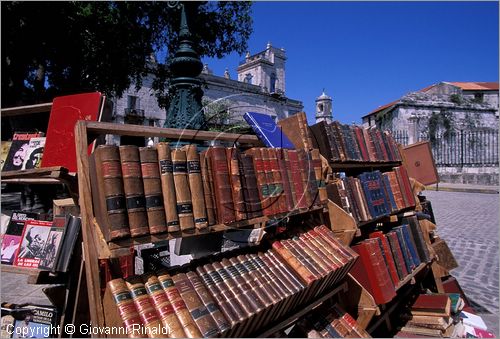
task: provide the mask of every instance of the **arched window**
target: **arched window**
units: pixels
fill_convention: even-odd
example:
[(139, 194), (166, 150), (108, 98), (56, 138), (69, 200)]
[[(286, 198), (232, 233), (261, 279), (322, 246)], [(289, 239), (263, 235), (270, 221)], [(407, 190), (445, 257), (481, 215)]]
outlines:
[(275, 92), (276, 88), (276, 74), (274, 73), (272, 73), (270, 77), (270, 92), (273, 93)]
[(249, 73), (248, 72), (245, 76), (244, 82), (250, 84), (252, 84), (252, 80), (253, 76)]

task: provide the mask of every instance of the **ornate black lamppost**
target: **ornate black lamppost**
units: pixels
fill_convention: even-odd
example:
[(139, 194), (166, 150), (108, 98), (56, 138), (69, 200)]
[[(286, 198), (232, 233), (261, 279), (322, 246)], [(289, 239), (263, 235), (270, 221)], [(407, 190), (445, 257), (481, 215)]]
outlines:
[(201, 73), (203, 66), (199, 56), (193, 47), (194, 43), (191, 39), (185, 8), (186, 5), (178, 2), (169, 2), (169, 7), (181, 7), (181, 20), (179, 37), (180, 39), (180, 44), (170, 64), (170, 68), (173, 74), (169, 90), (171, 94), (171, 100), (168, 108), (164, 127), (184, 129), (205, 129), (206, 125), (201, 102), (203, 91), (201, 87), (201, 82), (197, 77)]

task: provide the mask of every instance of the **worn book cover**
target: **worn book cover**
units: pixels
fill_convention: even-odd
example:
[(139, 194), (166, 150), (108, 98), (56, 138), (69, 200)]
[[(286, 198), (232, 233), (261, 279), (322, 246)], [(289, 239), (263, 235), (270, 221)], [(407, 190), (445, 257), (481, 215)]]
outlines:
[(451, 301), (447, 294), (422, 294), (419, 295), (411, 308), (412, 315), (429, 315), (450, 316), (451, 308)]
[(29, 145), (29, 141), (33, 138), (43, 137), (43, 133), (39, 132), (15, 132), (13, 136), (10, 149), (5, 161), (2, 171), (10, 171), (19, 170), (23, 169), (23, 164), (26, 158)]
[(45, 256), (45, 250), (47, 242), (50, 241), (49, 234), (51, 234), (53, 222), (49, 221), (27, 220), (21, 238), (21, 243), (18, 251), (15, 256), (14, 265), (16, 266), (37, 269), (41, 261)]
[(39, 220), (41, 216), (39, 213), (31, 212), (17, 211), (13, 211), (8, 225), (7, 226), (6, 231), (2, 239), (1, 256), (1, 260), (2, 264), (12, 265), (14, 261), (16, 253), (19, 247), (21, 240), (22, 233), (24, 228), (24, 225), (27, 220)]
[(266, 146), (271, 148), (278, 147), (290, 149), (295, 149), (295, 147), (285, 134), (270, 115), (260, 113), (252, 112), (248, 112), (244, 114), (244, 118), (254, 131), (259, 138)]
[(40, 167), (43, 155), (46, 137), (39, 137), (37, 138), (31, 138), (29, 142), (24, 161), (21, 170), (29, 169), (34, 169)]
[(67, 221), (65, 216), (56, 216), (53, 221), (51, 229), (48, 234), (42, 253), (41, 259), (38, 268), (44, 270), (54, 270), (56, 264), (61, 254), (61, 249), (64, 237), (64, 233), (66, 229), (66, 221)]

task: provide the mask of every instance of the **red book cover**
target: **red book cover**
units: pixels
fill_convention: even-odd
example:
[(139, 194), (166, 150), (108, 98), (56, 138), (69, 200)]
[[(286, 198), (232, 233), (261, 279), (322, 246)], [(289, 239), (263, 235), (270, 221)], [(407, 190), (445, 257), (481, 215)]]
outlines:
[(394, 232), (386, 233), (386, 237), (388, 237), (389, 243), (390, 246), (392, 251), (394, 260), (398, 262), (400, 264), (399, 265), (396, 263), (401, 270), (403, 280), (408, 274), (408, 272), (406, 268), (402, 251), (397, 236)]
[(272, 164), (268, 150), (269, 149), (262, 147), (264, 148), (260, 148), (260, 152), (267, 185), (268, 189), (268, 195), (266, 207), (270, 211), (268, 215), (274, 215), (279, 213), (278, 199), (276, 195), (276, 187), (274, 177), (272, 171)]
[(293, 184), (295, 188), (296, 197), (297, 203), (298, 208), (308, 208), (307, 202), (305, 196), (305, 188), (303, 185), (302, 177), (300, 173), (301, 169), (300, 169), (298, 156), (297, 151), (293, 150), (287, 150), (289, 161), (290, 159), (290, 164), (292, 175)]
[(395, 168), (395, 170), (403, 193), (408, 203), (409, 204), (405, 207), (410, 207), (415, 206), (415, 200), (409, 179), (408, 174), (404, 166), (399, 166)]
[(359, 146), (363, 160), (369, 162), (370, 158), (368, 152), (367, 146), (365, 142), (365, 138), (364, 137), (362, 128), (358, 126), (355, 126), (354, 129), (355, 133)]
[[(45, 147), (42, 159), (41, 167), (63, 166), (70, 172), (77, 172), (76, 151), (74, 130), (77, 120), (97, 121), (102, 121), (103, 108), (105, 99), (98, 91), (93, 93), (88, 93), (56, 97), (53, 101), (47, 132)], [(88, 146), (88, 154), (90, 155), (93, 149), (93, 145)]]
[[(14, 266), (38, 269), (41, 260), (45, 259), (44, 252), (44, 248), (45, 248), (48, 240), (50, 242), (49, 235), (57, 230), (55, 227), (53, 231), (53, 222), (51, 221), (27, 220), (25, 223), (19, 248), (15, 255)], [(60, 228), (61, 232), (64, 228)]]
[(382, 137), (382, 133), (379, 129), (375, 130), (375, 134), (377, 139), (377, 141), (379, 144), (383, 155), (384, 161), (389, 161), (390, 159)]
[(435, 311), (444, 313), (448, 315), (450, 314), (450, 310), (451, 302), (449, 296), (445, 294), (420, 294), (414, 303), (411, 309), (412, 313), (415, 311), (420, 312), (418, 311), (425, 312), (431, 312)]
[(398, 276), (394, 260), (390, 246), (386, 237), (383, 233), (382, 231), (377, 231), (370, 233), (369, 237), (372, 238), (379, 238), (381, 241), (382, 247), (388, 268), (389, 268), (389, 272), (394, 285), (396, 286), (399, 282), (399, 276)]
[(371, 135), (367, 129), (362, 129), (363, 133), (370, 161), (373, 162), (377, 161), (375, 147), (373, 142), (374, 142), (371, 137)]

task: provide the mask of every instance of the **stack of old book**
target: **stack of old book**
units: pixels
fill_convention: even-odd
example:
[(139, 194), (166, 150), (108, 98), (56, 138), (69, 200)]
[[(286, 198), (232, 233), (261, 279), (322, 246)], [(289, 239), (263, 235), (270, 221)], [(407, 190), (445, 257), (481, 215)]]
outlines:
[(314, 148), (313, 136), (307, 122), (307, 118), (305, 112), (299, 112), (287, 118), (279, 120), (277, 123), (278, 125), (288, 138), (292, 142), (296, 149), (304, 148), (305, 149), (310, 149)]
[(388, 131), (383, 132), (376, 128), (371, 128), (367, 129), (360, 126), (343, 124), (335, 121), (330, 124), (324, 121), (322, 121), (314, 125), (310, 126), (313, 136), (314, 147), (319, 149), (322, 155), (327, 159), (332, 162), (356, 161), (363, 162), (392, 162), (401, 161), (401, 157), (397, 145), (392, 136)]
[(127, 334), (132, 337), (146, 334), (151, 337), (212, 337), (223, 333), (227, 336), (238, 337), (256, 333), (259, 329), (301, 305), (341, 280), (356, 260), (357, 254), (341, 244), (325, 226), (318, 226), (293, 239), (274, 242), (271, 249), (263, 253), (241, 255), (208, 263), (188, 272), (171, 275), (165, 272), (108, 281), (108, 285)]
[(360, 327), (356, 321), (351, 315), (344, 311), (339, 304), (335, 304), (331, 307), (323, 307), (320, 309), (314, 311), (298, 321), (296, 325), (289, 334), (289, 337), (320, 338), (371, 338), (370, 334)]
[(458, 320), (457, 315), (463, 307), (463, 301), (458, 294), (432, 293), (434, 294), (423, 294), (419, 295), (411, 308), (411, 314), (410, 318), (404, 327), (397, 333), (396, 337), (412, 337), (417, 336), (440, 337), (460, 337), (464, 333), (463, 326)]
[(274, 216), (323, 204), (327, 201), (326, 189), (322, 177), (321, 161), (318, 150), (267, 148), (252, 148), (243, 153), (237, 149), (214, 146), (200, 152), (195, 144), (191, 144), (175, 149), (163, 142), (154, 147), (100, 145), (92, 155), (90, 163), (92, 195), (96, 220), (102, 230), (106, 241), (122, 238), (206, 228), (216, 224), (227, 224), (263, 216)]
[(360, 258), (354, 266), (351, 273), (356, 280), (365, 287), (374, 298), (377, 304), (384, 304), (392, 300), (396, 295), (396, 291), (399, 287), (402, 281), (412, 273), (420, 264), (430, 262), (431, 257), (421, 229), (415, 216), (404, 220), (407, 223), (393, 228), (390, 232), (384, 234), (382, 231), (376, 231), (369, 234), (369, 238), (362, 241), (351, 247), (360, 255)]
[(407, 172), (403, 166), (399, 166), (390, 171), (382, 173), (379, 171), (365, 172), (355, 177), (349, 177), (343, 176), (334, 180), (327, 185), (327, 192), (328, 198), (341, 207), (358, 222), (365, 222), (400, 211), (407, 208), (414, 207), (416, 203), (411, 187), (410, 181)]

